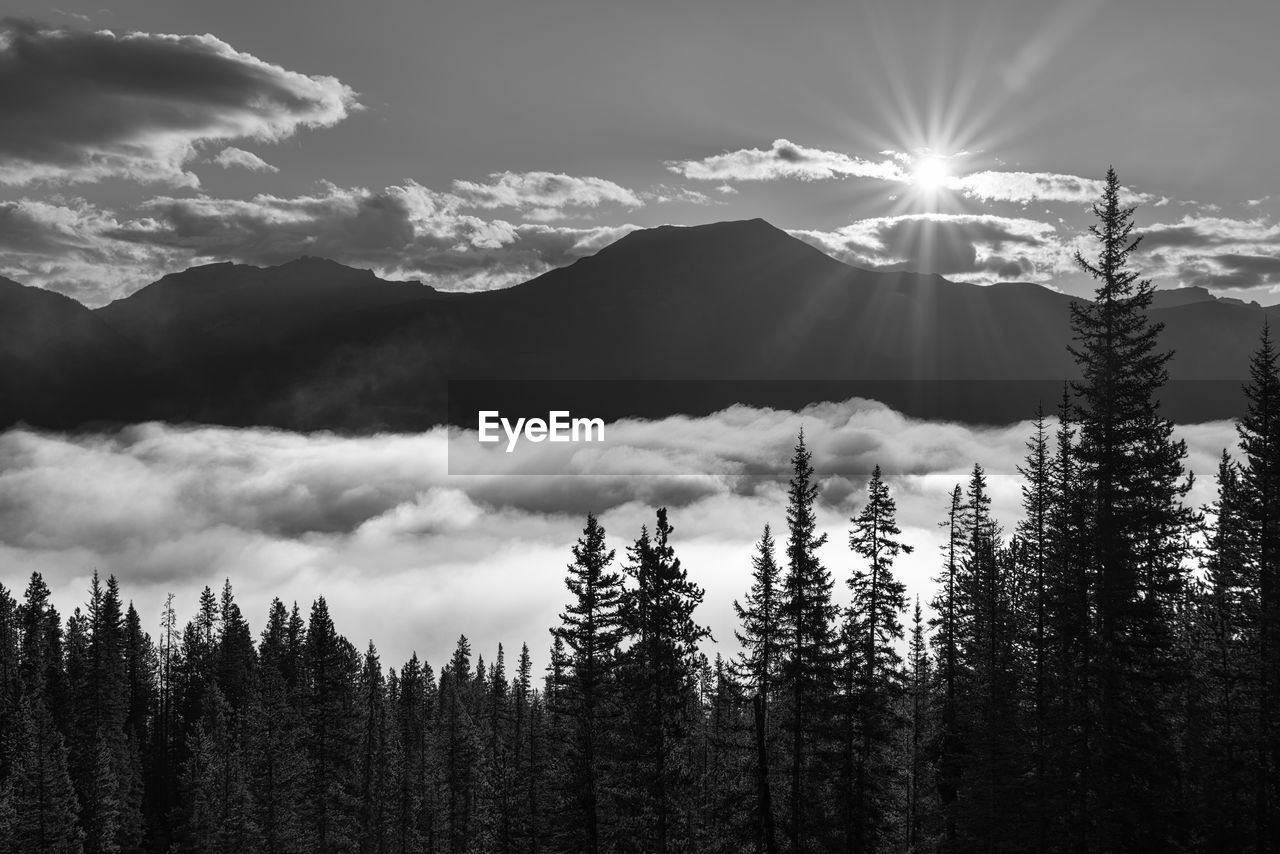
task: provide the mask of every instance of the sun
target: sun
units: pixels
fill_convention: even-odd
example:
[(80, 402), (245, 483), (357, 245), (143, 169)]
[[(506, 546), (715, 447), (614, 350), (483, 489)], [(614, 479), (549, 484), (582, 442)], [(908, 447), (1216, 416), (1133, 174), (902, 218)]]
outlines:
[(912, 184), (922, 190), (929, 192), (937, 191), (947, 186), (952, 176), (947, 159), (936, 155), (927, 155), (916, 160), (913, 165), (912, 176)]

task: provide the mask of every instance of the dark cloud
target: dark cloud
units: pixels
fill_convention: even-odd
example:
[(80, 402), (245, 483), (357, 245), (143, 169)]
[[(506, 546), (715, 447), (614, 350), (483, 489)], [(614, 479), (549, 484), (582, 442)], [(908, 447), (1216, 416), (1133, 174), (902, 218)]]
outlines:
[(1210, 247), (1236, 245), (1273, 245), (1280, 241), (1280, 229), (1263, 218), (1244, 220), (1218, 216), (1187, 216), (1177, 223), (1163, 223), (1137, 229), (1136, 233), (1142, 237), (1140, 248), (1144, 251), (1163, 249), (1196, 249)]
[(978, 260), (977, 243), (989, 244), (997, 253), (1014, 246), (1038, 246), (1042, 242), (1032, 235), (1016, 233), (995, 220), (943, 220), (924, 218), (901, 218), (885, 222), (875, 232), (887, 255), (902, 259), (903, 264), (918, 272), (943, 274), (976, 272), (988, 268)]
[(389, 253), (400, 253), (415, 240), (410, 201), (404, 193), (348, 191), (329, 186), (320, 195), (289, 198), (260, 196), (248, 201), (207, 198), (159, 198), (144, 204), (145, 219), (134, 221), (109, 232), (106, 237), (185, 250), (200, 258), (231, 259), (248, 263), (277, 264), (306, 254), (364, 263), (385, 260)]
[(1141, 237), (1141, 249), (1145, 251), (1169, 247), (1199, 247), (1219, 242), (1218, 238), (1203, 232), (1196, 225), (1169, 225), (1137, 230)]
[(1031, 220), (979, 215), (923, 214), (863, 220), (834, 232), (794, 232), (796, 236), (847, 263), (869, 269), (889, 271), (902, 270), (949, 275), (980, 274), (980, 278), (1003, 280), (1030, 277), (1036, 272), (1038, 258), (1048, 264), (1058, 250), (1052, 226)]
[(1280, 280), (1280, 256), (1224, 253), (1204, 257), (1183, 265), (1178, 272), (1185, 283), (1217, 290), (1246, 289), (1278, 284)]
[(334, 125), (357, 107), (355, 92), (335, 78), (300, 74), (260, 60), (208, 35), (172, 35), (51, 28), (31, 21), (5, 19), (0, 28), (0, 183), (24, 184), (36, 181), (83, 182), (115, 177), (192, 186), (199, 182), (185, 167), (203, 142), (248, 138), (273, 142), (290, 136), (300, 128)]
[(810, 160), (798, 147), (793, 144), (784, 142), (783, 144), (775, 144), (774, 153), (777, 158), (783, 162), (795, 164), (805, 162)]
[(982, 263), (982, 269), (993, 274), (999, 279), (1005, 281), (1023, 280), (1035, 274), (1034, 264), (1026, 257), (1009, 258), (993, 255), (985, 259)]

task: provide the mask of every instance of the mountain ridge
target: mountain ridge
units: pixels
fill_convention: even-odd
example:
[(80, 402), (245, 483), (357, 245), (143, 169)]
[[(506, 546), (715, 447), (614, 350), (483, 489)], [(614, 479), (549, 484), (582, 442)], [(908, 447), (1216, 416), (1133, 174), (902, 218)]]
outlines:
[[(707, 381), (739, 383), (736, 391), (666, 404), (656, 392), (643, 405), (606, 392), (599, 406), (610, 414), (672, 414), (745, 397), (766, 406), (859, 391), (851, 382), (901, 396), (903, 410), (936, 417), (995, 420), (1033, 415), (1021, 397), (966, 403), (958, 391), (905, 392), (940, 383), (1060, 383), (1075, 372), (1068, 353), (1070, 296), (1030, 283), (968, 284), (930, 274), (866, 271), (843, 263), (760, 219), (636, 230), (592, 255), (503, 290), (449, 295), (417, 282), (395, 282), (325, 259), (303, 257), (271, 268), (220, 262), (168, 275), (128, 296), (97, 309), (58, 303), (0, 286), (0, 302), (38, 303), (61, 319), (37, 325), (57, 357), (26, 357), (12, 346), (0, 356), (0, 420), (68, 429), (105, 420), (155, 419), (357, 432), (421, 429), (448, 420), (448, 381)], [(1163, 344), (1177, 349), (1170, 374), (1178, 380), (1241, 380), (1267, 309), (1196, 292), (1152, 308), (1152, 316), (1167, 323)], [(49, 389), (15, 380), (40, 374)], [(32, 337), (10, 322), (11, 341)], [(86, 330), (83, 344), (65, 330)]]

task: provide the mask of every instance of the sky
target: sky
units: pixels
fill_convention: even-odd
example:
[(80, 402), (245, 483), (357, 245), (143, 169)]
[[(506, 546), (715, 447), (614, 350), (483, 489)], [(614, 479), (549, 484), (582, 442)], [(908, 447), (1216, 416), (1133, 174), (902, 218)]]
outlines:
[(1265, 0), (1205, 4), (1172, 0), (841, 0), (779, 4), (744, 0), (632, 3), (604, 0), (337, 3), (326, 0), (206, 3), (15, 0), (0, 35), (0, 275), (62, 292), (94, 307), (128, 294), (168, 272), (223, 259), (267, 266), (308, 253), (453, 290), (506, 287), (597, 250), (633, 228), (760, 217), (858, 267), (932, 271), (963, 281), (1030, 280), (1072, 293), (1088, 292), (1072, 256), (1088, 243), (1089, 205), (1109, 164), (1116, 168), (1145, 240), (1135, 261), (1160, 287), (1203, 286), (1219, 294), (1273, 303), (1280, 278), (1280, 199), (1274, 150), (1280, 115), (1274, 108), (1280, 6)]

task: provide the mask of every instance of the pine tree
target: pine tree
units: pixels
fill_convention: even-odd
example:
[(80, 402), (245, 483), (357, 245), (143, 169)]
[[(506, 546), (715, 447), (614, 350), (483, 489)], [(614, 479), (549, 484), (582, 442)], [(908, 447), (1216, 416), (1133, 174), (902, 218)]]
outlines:
[(445, 790), (445, 801), (442, 818), (443, 849), (451, 854), (461, 854), (468, 849), (477, 799), (477, 766), (480, 755), (480, 746), (475, 724), (478, 713), (472, 676), (470, 644), (465, 635), (460, 637), (451, 660), (441, 673), (437, 725), (440, 741), (439, 745), (442, 780)]
[(1276, 710), (1280, 703), (1280, 373), (1268, 326), (1264, 326), (1258, 347), (1250, 361), (1250, 383), (1244, 388), (1249, 407), (1237, 427), (1244, 458), (1240, 482), (1242, 518), (1245, 529), (1248, 568), (1251, 584), (1257, 592), (1257, 619), (1252, 635), (1260, 695), (1258, 704), (1257, 777), (1254, 808), (1258, 850), (1280, 851), (1280, 725), (1280, 717)]
[(297, 692), (288, 685), (284, 671), (294, 666), (290, 663), (289, 616), (280, 600), (274, 599), (261, 638), (258, 670), (253, 696), (246, 713), (245, 734), (252, 790), (255, 794), (256, 823), (262, 835), (265, 850), (271, 854), (294, 854), (302, 850), (303, 833), (301, 816), (306, 767), (301, 741), (303, 733)]
[(605, 546), (605, 531), (593, 515), (589, 515), (583, 533), (572, 550), (574, 559), (565, 582), (573, 599), (560, 616), (561, 624), (551, 630), (555, 639), (565, 647), (562, 661), (553, 663), (560, 671), (555, 682), (555, 714), (565, 720), (569, 740), (563, 756), (565, 778), (563, 786), (570, 815), (566, 817), (563, 845), (571, 853), (596, 854), (605, 847), (606, 828), (602, 827), (601, 797), (605, 788), (605, 748), (610, 726), (616, 714), (615, 673), (623, 629), (619, 618), (623, 592), (622, 575), (609, 570), (616, 553)]
[(627, 783), (633, 800), (625, 810), (634, 821), (633, 831), (623, 836), (623, 849), (662, 854), (672, 850), (687, 850), (693, 838), (687, 806), (693, 798), (693, 779), (690, 769), (697, 672), (695, 664), (700, 640), (709, 636), (709, 631), (695, 622), (693, 615), (704, 591), (689, 579), (670, 541), (674, 528), (669, 524), (665, 508), (660, 508), (652, 537), (644, 530), (628, 552), (630, 561), (625, 570), (635, 583), (622, 600), (622, 625), (631, 644), (623, 655), (623, 683), (629, 698), (626, 733), (631, 759)]
[(938, 592), (931, 605), (935, 615), (929, 622), (934, 631), (933, 641), (940, 696), (937, 703), (939, 718), (933, 751), (936, 758), (937, 787), (942, 823), (942, 850), (953, 851), (959, 840), (960, 783), (965, 769), (965, 747), (961, 730), (960, 705), (964, 677), (960, 655), (960, 646), (964, 620), (964, 608), (961, 598), (961, 577), (966, 541), (963, 521), (964, 509), (962, 488), (957, 484), (951, 493), (947, 520), (940, 524), (947, 529), (947, 539), (941, 548), (944, 562), (942, 574), (937, 578)]
[(254, 854), (262, 850), (262, 837), (256, 821), (248, 768), (242, 745), (228, 725), (230, 707), (214, 684), (206, 695), (204, 713), (193, 729), (186, 762), (181, 777), (185, 816), (180, 836), (182, 840), (181, 850), (195, 853), (214, 852), (218, 854)]
[(753, 788), (756, 804), (770, 803), (770, 813), (766, 818), (760, 805), (756, 811), (753, 836), (758, 850), (765, 850), (767, 836), (777, 818), (772, 813), (777, 747), (771, 712), (775, 700), (777, 675), (783, 656), (783, 644), (781, 611), (783, 600), (781, 573), (775, 559), (775, 546), (770, 527), (766, 524), (752, 559), (752, 585), (744, 599), (745, 605), (735, 600), (734, 609), (740, 625), (734, 635), (741, 647), (733, 669), (758, 699), (760, 731), (757, 736), (764, 749), (761, 758), (756, 758), (756, 777)]
[(537, 739), (532, 727), (532, 705), (535, 698), (532, 680), (532, 663), (527, 643), (523, 643), (511, 692), (510, 741), (514, 774), (510, 816), (513, 851), (530, 852), (536, 849), (539, 834), (536, 827), (538, 778), (536, 756)]
[(219, 602), (219, 622), (216, 653), (216, 678), (218, 687), (229, 707), (233, 719), (243, 714), (255, 691), (256, 657), (251, 630), (234, 599), (231, 582), (226, 579)]
[(358, 734), (355, 692), (358, 656), (352, 645), (335, 630), (324, 597), (319, 597), (313, 605), (307, 626), (303, 657), (302, 702), (304, 728), (303, 745), (307, 761), (307, 776), (303, 789), (303, 827), (310, 836), (307, 848), (318, 851), (343, 850), (353, 847), (356, 821), (355, 768)]
[(7, 851), (17, 854), (82, 854), (83, 833), (77, 820), (78, 802), (68, 771), (68, 761), (64, 740), (42, 698), (29, 696), (22, 703), (16, 743), (17, 749), (8, 797), (10, 820)]
[(16, 748), (14, 741), (16, 737), (22, 692), (20, 657), (20, 631), (18, 605), (7, 588), (0, 582), (0, 786), (9, 779)]
[(1079, 473), (1087, 488), (1087, 558), (1096, 575), (1098, 773), (1096, 778), (1097, 844), (1106, 850), (1157, 850), (1177, 844), (1174, 788), (1177, 778), (1167, 702), (1178, 675), (1168, 628), (1184, 582), (1181, 566), (1188, 516), (1180, 502), (1188, 487), (1182, 480), (1185, 444), (1172, 438), (1173, 424), (1160, 415), (1156, 394), (1167, 380), (1167, 363), (1172, 353), (1157, 349), (1161, 326), (1147, 316), (1154, 288), (1127, 265), (1141, 238), (1133, 237), (1133, 209), (1120, 205), (1121, 188), (1114, 169), (1109, 168), (1101, 200), (1092, 207), (1098, 221), (1089, 229), (1100, 245), (1095, 261), (1077, 252), (1077, 264), (1099, 282), (1093, 302), (1072, 305), (1073, 354), (1083, 377), (1076, 385), (1079, 432)]
[(1013, 782), (1018, 773), (1013, 746), (1017, 739), (1013, 606), (1017, 544), (1002, 548), (1000, 528), (990, 514), (990, 501), (984, 469), (975, 464), (967, 490), (963, 518), (966, 525), (966, 555), (959, 578), (958, 597), (963, 616), (958, 647), (964, 675), (960, 697), (961, 728), (967, 732), (967, 764), (961, 783), (969, 821), (964, 836), (985, 850), (997, 851), (1020, 844), (1011, 826), (1011, 811), (1006, 807), (1016, 790)]
[(1250, 583), (1247, 560), (1249, 534), (1240, 473), (1224, 449), (1217, 475), (1218, 499), (1207, 511), (1213, 523), (1207, 529), (1203, 581), (1197, 583), (1188, 596), (1186, 641), (1191, 673), (1185, 711), (1185, 762), (1198, 770), (1189, 781), (1187, 799), (1197, 833), (1194, 843), (1205, 850), (1247, 850), (1257, 839), (1255, 787), (1259, 768), (1254, 746), (1260, 739), (1257, 712), (1260, 696), (1253, 654), (1253, 628), (1256, 623), (1256, 590)]
[(767, 711), (772, 693), (772, 683), (781, 659), (780, 614), (782, 593), (779, 569), (775, 561), (775, 546), (770, 527), (766, 525), (757, 546), (756, 554), (752, 558), (752, 585), (744, 598), (745, 605), (736, 600), (732, 604), (741, 628), (735, 631), (735, 637), (741, 647), (735, 668), (751, 689), (760, 695)]
[(361, 697), (363, 726), (360, 744), (358, 773), (359, 795), (357, 818), (357, 850), (362, 854), (385, 854), (390, 848), (391, 805), (393, 800), (392, 778), (396, 761), (396, 741), (393, 718), (388, 714), (385, 680), (374, 644), (370, 641), (365, 655), (359, 683)]
[(1032, 837), (1039, 851), (1048, 848), (1050, 826), (1048, 733), (1049, 715), (1050, 641), (1048, 574), (1052, 550), (1050, 513), (1058, 497), (1053, 488), (1048, 430), (1043, 408), (1038, 406), (1032, 437), (1026, 442), (1027, 456), (1020, 468), (1023, 518), (1018, 527), (1018, 537), (1022, 545), (1023, 566), (1021, 570), (1025, 583), (1021, 611), (1021, 645), (1029, 661), (1031, 730), (1029, 745), (1031, 764), (1030, 797), (1034, 828)]
[(832, 578), (816, 554), (828, 537), (818, 533), (815, 506), (818, 490), (811, 461), (812, 456), (801, 432), (792, 459), (792, 475), (789, 486), (787, 514), (788, 536), (786, 552), (788, 564), (783, 586), (783, 601), (781, 611), (783, 653), (780, 670), (780, 687), (787, 695), (785, 726), (789, 736), (789, 783), (786, 830), (792, 851), (804, 850), (814, 845), (826, 821), (820, 810), (825, 800), (818, 795), (827, 778), (825, 757), (830, 736), (829, 718), (833, 710), (837, 641), (834, 625), (837, 610), (832, 600)]
[(920, 850), (928, 839), (932, 801), (929, 783), (930, 701), (933, 676), (920, 600), (917, 595), (914, 606), (908, 652), (909, 737), (907, 753), (907, 772), (905, 830), (906, 851)]
[(25, 695), (42, 699), (60, 731), (66, 730), (69, 707), (64, 666), (64, 647), (61, 620), (56, 609), (49, 602), (50, 592), (41, 575), (33, 572), (18, 611), (18, 620), (20, 629), (19, 672)]
[(898, 709), (903, 686), (902, 661), (897, 649), (904, 635), (900, 615), (906, 610), (905, 585), (894, 576), (892, 565), (899, 555), (912, 553), (912, 547), (902, 542), (896, 519), (896, 505), (877, 465), (868, 484), (867, 501), (859, 515), (853, 518), (848, 546), (868, 565), (856, 568), (847, 581), (853, 597), (847, 616), (845, 666), (853, 669), (853, 677), (844, 701), (848, 708), (846, 732), (852, 744), (847, 757), (853, 761), (845, 776), (849, 778), (849, 816), (845, 823), (845, 846), (849, 851), (874, 852), (888, 847), (896, 775), (893, 747), (902, 724)]

